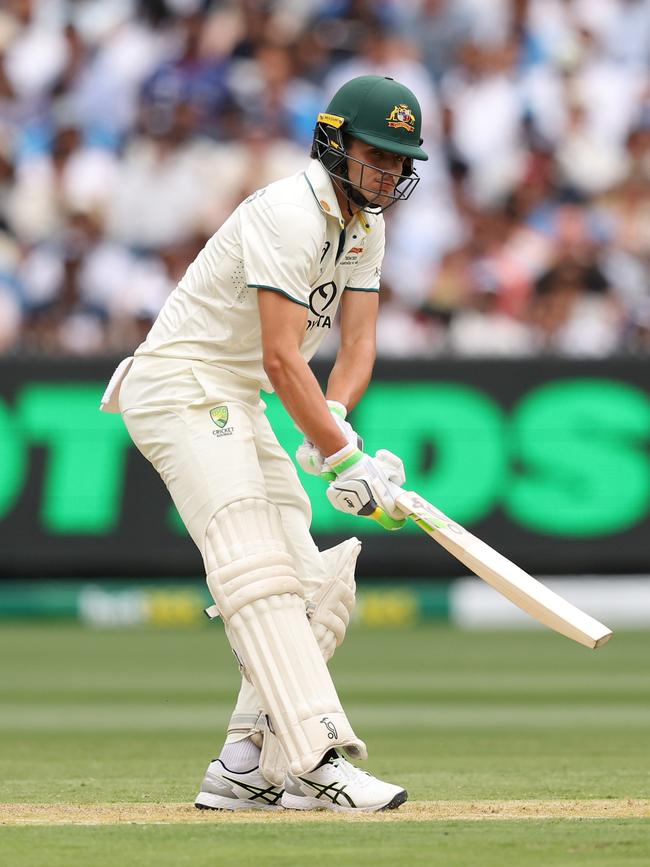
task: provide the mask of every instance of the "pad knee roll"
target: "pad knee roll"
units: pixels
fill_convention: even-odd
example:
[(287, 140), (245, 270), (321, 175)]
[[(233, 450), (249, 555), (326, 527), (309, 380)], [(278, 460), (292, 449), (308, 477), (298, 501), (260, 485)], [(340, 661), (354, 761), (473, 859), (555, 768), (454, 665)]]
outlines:
[(234, 614), (253, 601), (287, 593), (303, 597), (303, 588), (286, 547), (278, 508), (266, 500), (251, 498), (232, 503), (215, 514), (206, 530), (204, 558), (206, 565), (208, 587), (226, 624)]

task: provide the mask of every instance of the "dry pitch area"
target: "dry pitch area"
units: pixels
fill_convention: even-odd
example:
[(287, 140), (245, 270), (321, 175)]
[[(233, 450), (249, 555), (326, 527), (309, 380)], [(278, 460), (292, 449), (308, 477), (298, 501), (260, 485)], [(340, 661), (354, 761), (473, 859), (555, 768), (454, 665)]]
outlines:
[(650, 818), (650, 800), (636, 799), (613, 799), (609, 800), (576, 800), (554, 801), (531, 800), (495, 801), (416, 801), (408, 803), (395, 811), (355, 815), (336, 813), (324, 810), (300, 813), (296, 811), (241, 811), (235, 812), (201, 811), (188, 804), (52, 804), (48, 805), (28, 804), (0, 804), (0, 825), (25, 825), (197, 824), (218, 825), (256, 822), (278, 824), (339, 821), (348, 822), (423, 822), (457, 820), (585, 819)]

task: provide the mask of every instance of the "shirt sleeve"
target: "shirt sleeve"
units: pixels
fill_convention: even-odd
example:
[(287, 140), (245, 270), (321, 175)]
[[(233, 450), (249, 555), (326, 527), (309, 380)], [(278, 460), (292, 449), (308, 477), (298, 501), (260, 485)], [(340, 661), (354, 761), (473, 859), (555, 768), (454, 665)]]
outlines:
[(377, 221), (370, 232), (364, 251), (358, 263), (348, 278), (345, 289), (352, 291), (371, 291), (378, 292), (380, 287), (381, 269), (384, 255), (385, 239), (384, 219)]
[(265, 208), (253, 210), (251, 214), (244, 215), (242, 221), (242, 246), (246, 283), (251, 288), (272, 290), (305, 307), (309, 307), (310, 275), (320, 250), (321, 222), (318, 217), (298, 205), (287, 203), (275, 203)]

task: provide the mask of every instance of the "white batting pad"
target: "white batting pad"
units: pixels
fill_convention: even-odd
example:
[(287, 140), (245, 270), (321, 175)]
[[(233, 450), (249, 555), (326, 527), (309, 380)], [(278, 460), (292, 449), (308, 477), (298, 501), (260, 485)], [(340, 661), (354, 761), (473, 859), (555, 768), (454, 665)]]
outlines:
[(302, 587), (285, 544), (279, 512), (275, 505), (261, 498), (250, 498), (229, 504), (216, 514), (206, 529), (204, 556), (207, 568), (207, 583), (223, 619), (229, 639), (249, 678), (257, 690), (273, 731), (277, 735), (293, 774), (303, 774), (315, 767), (328, 749), (341, 748), (356, 758), (366, 758), (366, 746), (354, 733), (343, 710), (323, 657), (307, 620)]
[(312, 629), (325, 660), (329, 661), (338, 646), (343, 642), (355, 602), (355, 565), (361, 549), (361, 542), (354, 537), (321, 552), (328, 576), (319, 589), (313, 600), (308, 602), (307, 609)]
[[(352, 538), (320, 553), (325, 567), (325, 577), (313, 599), (307, 602), (307, 612), (311, 627), (326, 662), (331, 658), (335, 650), (343, 642), (355, 600), (355, 566), (361, 547), (360, 540)], [(278, 740), (267, 726), (265, 714), (260, 712), (261, 702), (254, 687), (244, 678), (235, 710), (228, 726), (228, 740), (233, 741), (249, 736), (261, 747), (260, 768), (264, 777), (270, 782), (279, 786), (283, 785), (288, 770), (287, 761)]]
[[(361, 542), (354, 537), (320, 553), (325, 565), (327, 577), (320, 587), (313, 600), (307, 602), (307, 611), (311, 627), (325, 661), (329, 661), (344, 639), (355, 602), (355, 564), (361, 549)], [(264, 777), (276, 785), (284, 785), (287, 769), (287, 762), (277, 739), (267, 728), (263, 733), (263, 740), (260, 761), (260, 768)]]

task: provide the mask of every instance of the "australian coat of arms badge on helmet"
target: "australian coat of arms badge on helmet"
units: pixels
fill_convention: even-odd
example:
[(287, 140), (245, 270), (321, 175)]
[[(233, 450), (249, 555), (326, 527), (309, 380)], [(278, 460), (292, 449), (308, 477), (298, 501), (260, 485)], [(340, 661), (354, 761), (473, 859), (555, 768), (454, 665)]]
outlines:
[(386, 120), (388, 121), (388, 126), (392, 128), (403, 128), (412, 133), (415, 127), (415, 116), (407, 104), (401, 104), (395, 106)]

